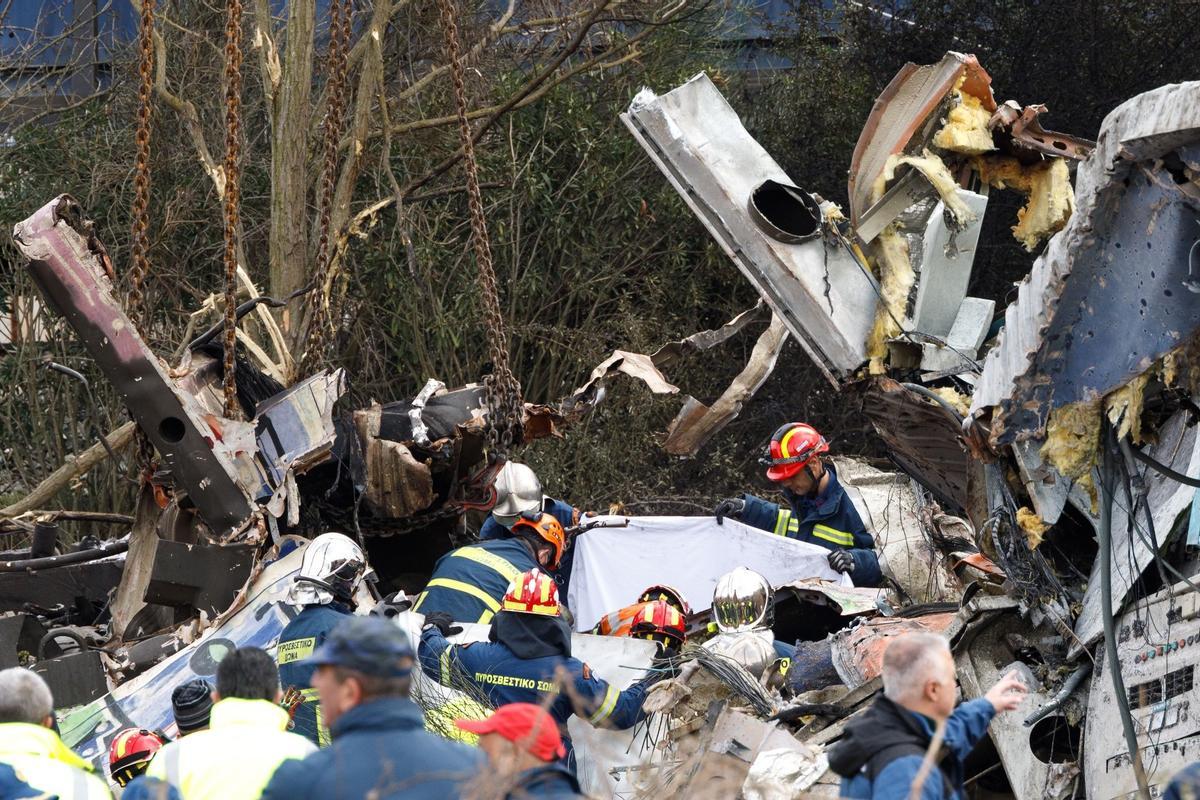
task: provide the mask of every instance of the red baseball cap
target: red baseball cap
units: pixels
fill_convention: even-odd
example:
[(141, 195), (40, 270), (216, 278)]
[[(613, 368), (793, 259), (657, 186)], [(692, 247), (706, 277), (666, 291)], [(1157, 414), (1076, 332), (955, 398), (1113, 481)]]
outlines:
[(462, 730), (480, 735), (494, 733), (525, 748), (529, 753), (542, 760), (548, 762), (564, 757), (566, 752), (556, 724), (551, 716), (540, 706), (528, 703), (513, 703), (502, 706), (485, 720), (457, 719), (455, 725)]

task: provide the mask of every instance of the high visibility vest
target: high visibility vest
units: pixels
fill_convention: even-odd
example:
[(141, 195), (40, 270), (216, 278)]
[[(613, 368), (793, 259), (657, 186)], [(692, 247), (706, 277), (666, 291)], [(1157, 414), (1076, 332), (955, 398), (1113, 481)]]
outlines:
[(538, 566), (524, 543), (512, 538), (490, 540), (459, 548), (444, 555), (437, 563), (432, 577), (411, 610), (423, 614), (438, 611), (449, 613), (455, 621), (487, 624), (498, 610), (509, 585), (517, 576)]
[(37, 725), (22, 723), (0, 723), (0, 762), (11, 766), (19, 778), (37, 790), (56, 796), (62, 800), (111, 800), (112, 796), (104, 780), (92, 773), (92, 765), (71, 751), (53, 730)]
[(289, 759), (303, 759), (317, 748), (304, 737), (284, 731), (289, 721), (287, 712), (269, 701), (226, 698), (213, 705), (209, 730), (192, 733), (165, 746), (154, 757), (146, 774), (161, 779), (177, 788), (185, 800), (257, 800), (280, 764)]

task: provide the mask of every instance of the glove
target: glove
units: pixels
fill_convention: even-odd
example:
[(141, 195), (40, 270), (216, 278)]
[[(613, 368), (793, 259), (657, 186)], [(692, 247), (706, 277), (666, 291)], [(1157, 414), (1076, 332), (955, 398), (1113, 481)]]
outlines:
[(718, 525), (723, 524), (724, 517), (730, 517), (735, 519), (739, 519), (745, 508), (745, 500), (741, 498), (728, 498), (719, 502), (714, 511), (715, 518)]
[(454, 620), (449, 613), (441, 611), (435, 611), (425, 615), (425, 622), (422, 628), (423, 631), (435, 626), (440, 631), (443, 636), (448, 637), (461, 633), (463, 628), (453, 624)]
[(369, 613), (370, 616), (381, 617), (387, 619), (393, 618), (409, 610), (414, 602), (401, 591), (381, 600), (373, 607)]
[(848, 573), (852, 572), (854, 568), (854, 560), (851, 554), (846, 550), (835, 550), (830, 553), (827, 560), (831, 568), (837, 572)]

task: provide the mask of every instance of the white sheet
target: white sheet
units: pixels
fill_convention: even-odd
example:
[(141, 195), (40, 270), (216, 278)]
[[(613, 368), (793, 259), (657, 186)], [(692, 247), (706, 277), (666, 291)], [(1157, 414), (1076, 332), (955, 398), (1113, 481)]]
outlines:
[[(627, 527), (593, 528), (574, 539), (575, 552), (568, 600), (578, 632), (592, 629), (603, 615), (635, 602), (639, 593), (650, 585), (669, 584), (682, 592), (695, 610), (709, 607), (718, 577), (742, 565), (762, 574), (776, 587), (804, 578), (818, 577), (852, 585), (848, 576), (831, 570), (827, 561), (829, 551), (821, 547), (771, 534), (728, 519), (718, 526), (713, 516), (693, 517), (629, 517)], [(610, 524), (619, 524), (624, 517), (602, 517)]]

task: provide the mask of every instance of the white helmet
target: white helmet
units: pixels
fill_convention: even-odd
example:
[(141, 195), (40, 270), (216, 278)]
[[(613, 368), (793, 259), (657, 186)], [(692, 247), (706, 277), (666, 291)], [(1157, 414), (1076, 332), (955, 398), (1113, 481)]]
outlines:
[(311, 540), (304, 551), (300, 569), (289, 595), (290, 602), (301, 605), (325, 605), (337, 600), (345, 602), (351, 601), (360, 584), (367, 575), (368, 567), (365, 555), (359, 545), (343, 534), (330, 532), (321, 535)]
[(535, 473), (526, 465), (507, 461), (494, 481), (497, 499), (492, 511), (493, 516), (499, 524), (510, 529), (523, 512), (541, 511), (543, 501), (543, 492), (541, 484)]

